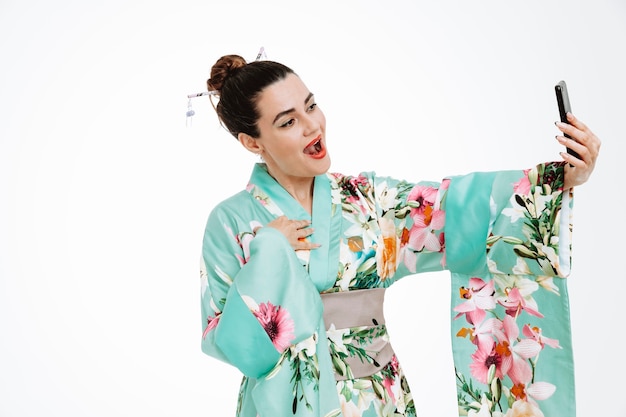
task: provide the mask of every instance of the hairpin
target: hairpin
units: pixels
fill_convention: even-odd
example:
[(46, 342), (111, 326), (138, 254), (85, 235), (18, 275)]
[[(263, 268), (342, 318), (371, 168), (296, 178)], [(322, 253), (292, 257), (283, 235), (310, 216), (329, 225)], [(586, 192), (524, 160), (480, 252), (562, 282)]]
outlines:
[(191, 99), (197, 97), (208, 95), (218, 95), (218, 92), (215, 90), (211, 90), (213, 91), (207, 91), (194, 94), (191, 94), (187, 95), (188, 99)]
[(267, 57), (265, 53), (264, 47), (262, 46), (259, 51), (256, 57), (255, 61), (258, 61), (262, 59), (263, 58), (267, 58)]
[[(195, 98), (205, 96), (209, 96), (210, 100), (214, 96), (219, 96), (219, 92), (215, 90), (208, 91), (192, 94), (187, 94), (188, 102), (186, 117), (186, 126), (191, 126), (192, 122), (192, 117), (196, 114), (192, 107), (192, 99)], [(264, 58), (267, 58), (264, 47), (261, 47), (254, 61), (258, 61)]]
[(186, 126), (188, 127), (192, 125), (192, 117), (196, 114), (192, 107), (192, 99), (197, 97), (206, 96), (217, 96), (219, 93), (215, 89), (211, 91), (207, 91), (193, 94), (187, 94), (188, 102), (186, 114)]

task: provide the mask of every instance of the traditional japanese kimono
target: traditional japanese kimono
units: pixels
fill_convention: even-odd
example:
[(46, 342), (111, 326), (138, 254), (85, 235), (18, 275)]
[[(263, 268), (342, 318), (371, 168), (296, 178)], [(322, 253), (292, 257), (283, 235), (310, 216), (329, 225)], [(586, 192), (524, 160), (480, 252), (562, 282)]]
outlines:
[[(568, 303), (565, 280), (570, 268), (571, 195), (562, 191), (564, 170), (562, 163), (547, 163), (530, 170), (471, 174), (432, 182), (411, 183), (367, 173), (356, 176), (329, 174), (315, 177), (312, 218), (267, 172), (263, 163), (255, 166), (247, 189), (220, 203), (209, 216), (204, 237), (201, 268), (202, 351), (238, 368), (243, 374), (236, 415), (246, 417), (316, 416), (415, 416), (414, 400), (388, 338), (383, 311), (384, 290), (400, 278), (420, 272), (448, 269), (452, 276), (451, 322), (459, 415), (480, 416), (575, 416), (572, 355)], [(291, 219), (311, 219), (314, 232), (309, 239), (322, 247), (309, 251), (295, 251), (278, 230), (263, 226), (281, 214)]]

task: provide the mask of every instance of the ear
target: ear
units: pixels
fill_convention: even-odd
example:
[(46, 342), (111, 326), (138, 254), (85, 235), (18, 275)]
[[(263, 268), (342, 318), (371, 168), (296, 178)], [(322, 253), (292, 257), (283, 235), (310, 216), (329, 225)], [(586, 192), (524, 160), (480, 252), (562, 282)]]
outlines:
[(248, 134), (242, 132), (238, 134), (238, 139), (241, 144), (249, 151), (255, 154), (261, 154), (263, 150), (262, 146), (259, 143), (258, 139), (253, 137)]

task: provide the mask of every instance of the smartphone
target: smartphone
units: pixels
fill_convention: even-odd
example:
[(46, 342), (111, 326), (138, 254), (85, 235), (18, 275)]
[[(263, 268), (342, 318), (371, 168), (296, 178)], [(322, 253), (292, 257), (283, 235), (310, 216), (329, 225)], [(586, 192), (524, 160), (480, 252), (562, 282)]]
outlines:
[[(571, 108), (566, 82), (562, 80), (555, 85), (555, 90), (557, 101), (560, 117), (560, 122), (568, 123), (566, 113), (571, 112)], [(569, 148), (567, 148), (567, 152), (580, 160), (580, 156), (576, 152)], [(571, 139), (572, 138), (568, 134), (564, 134), (564, 136)]]

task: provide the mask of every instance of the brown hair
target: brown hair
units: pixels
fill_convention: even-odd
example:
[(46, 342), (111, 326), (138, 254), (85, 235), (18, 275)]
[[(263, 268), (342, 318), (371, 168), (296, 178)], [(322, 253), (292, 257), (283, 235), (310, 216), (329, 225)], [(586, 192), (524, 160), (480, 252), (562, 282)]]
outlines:
[(224, 55), (213, 65), (207, 84), (209, 91), (215, 91), (219, 98), (219, 102), (215, 107), (219, 120), (236, 139), (239, 133), (245, 133), (255, 138), (261, 136), (257, 123), (261, 113), (257, 108), (257, 103), (260, 93), (268, 86), (285, 78), (290, 74), (295, 74), (293, 70), (282, 64), (271, 61), (255, 61), (248, 64), (240, 55)]

